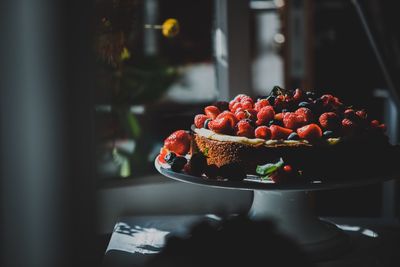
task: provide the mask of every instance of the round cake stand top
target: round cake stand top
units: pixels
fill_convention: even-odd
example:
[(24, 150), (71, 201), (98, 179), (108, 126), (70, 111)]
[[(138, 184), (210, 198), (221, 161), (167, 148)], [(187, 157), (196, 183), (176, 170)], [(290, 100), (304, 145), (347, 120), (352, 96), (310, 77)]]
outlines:
[(343, 177), (339, 180), (325, 181), (317, 179), (313, 179), (311, 182), (303, 183), (275, 183), (271, 181), (262, 181), (257, 177), (248, 175), (243, 181), (234, 181), (210, 179), (203, 177), (195, 176), (184, 173), (175, 172), (159, 162), (157, 157), (155, 160), (155, 167), (161, 174), (167, 177), (178, 181), (200, 185), (220, 188), (244, 190), (264, 190), (287, 191), (310, 191), (331, 189), (347, 187), (353, 187), (382, 182), (400, 177), (399, 171), (395, 170), (388, 172), (381, 176), (351, 177)]

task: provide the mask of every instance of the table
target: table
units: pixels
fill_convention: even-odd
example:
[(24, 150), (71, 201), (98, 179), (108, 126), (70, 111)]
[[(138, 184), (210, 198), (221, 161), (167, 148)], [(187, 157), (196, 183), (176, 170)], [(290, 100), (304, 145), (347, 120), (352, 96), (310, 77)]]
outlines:
[[(146, 262), (163, 248), (166, 238), (172, 236), (187, 237), (191, 228), (202, 220), (205, 220), (211, 223), (218, 223), (221, 218), (213, 214), (207, 214), (204, 215), (144, 216), (126, 217), (122, 218), (116, 223), (109, 242), (103, 261), (103, 267), (145, 266)], [(335, 224), (344, 231), (350, 238), (351, 242), (349, 248), (339, 256), (333, 259), (316, 262), (317, 267), (337, 267), (352, 266), (375, 267), (400, 266), (400, 225), (398, 221), (387, 221), (377, 218), (321, 218)]]

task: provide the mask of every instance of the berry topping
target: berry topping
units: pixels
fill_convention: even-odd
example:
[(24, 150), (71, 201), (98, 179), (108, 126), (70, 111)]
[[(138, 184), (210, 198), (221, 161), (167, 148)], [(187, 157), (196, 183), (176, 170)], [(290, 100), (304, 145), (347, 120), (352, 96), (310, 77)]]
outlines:
[(331, 138), (334, 137), (334, 133), (335, 132), (331, 131), (327, 130), (329, 131), (324, 131), (323, 133), (323, 137), (327, 138)]
[(271, 137), (271, 133), (270, 129), (266, 126), (260, 126), (255, 129), (255, 137), (258, 138), (265, 139), (265, 140), (270, 138)]
[(303, 91), (299, 89), (296, 89), (294, 93), (293, 98), (294, 100), (299, 102), (303, 99), (304, 95)]
[(299, 108), (295, 111), (295, 114), (303, 116), (304, 119), (306, 123), (310, 123), (314, 120), (314, 116), (312, 112), (309, 108), (303, 107)]
[(292, 132), (287, 138), (287, 140), (299, 140), (300, 139), (299, 135), (295, 132)]
[(236, 133), (237, 136), (242, 136), (250, 138), (254, 137), (254, 129), (251, 124), (249, 120), (245, 119), (246, 120), (242, 120), (237, 123), (236, 128), (237, 128)]
[(178, 130), (173, 133), (168, 137), (165, 139), (164, 144), (165, 148), (179, 155), (184, 155), (188, 153), (190, 149), (191, 137), (189, 133), (183, 130)]
[(229, 134), (232, 130), (231, 121), (229, 118), (225, 117), (221, 117), (221, 118), (210, 121), (208, 125), (209, 129), (217, 133)]
[(272, 106), (266, 106), (262, 108), (261, 108), (259, 112), (257, 114), (257, 119), (256, 123), (257, 125), (261, 125), (265, 124), (271, 120), (274, 119), (275, 114), (274, 110)]
[(241, 109), (237, 111), (236, 110), (235, 115), (238, 120), (246, 119), (248, 117), (248, 113), (247, 113), (240, 108)]
[(281, 121), (283, 121), (284, 113), (282, 112), (280, 113), (276, 113), (274, 117), (274, 120)]
[(286, 128), (276, 125), (271, 125), (270, 127), (271, 135), (271, 139), (275, 140), (286, 139), (293, 131), (290, 129)]
[(354, 133), (355, 131), (357, 126), (353, 121), (347, 118), (346, 118), (342, 120), (342, 124), (343, 132), (347, 135), (355, 134)]
[(171, 166), (171, 170), (175, 172), (180, 172), (184, 167), (187, 162), (187, 161), (185, 157), (178, 156), (173, 159)]
[(356, 119), (356, 112), (352, 109), (346, 109), (344, 112), (344, 117), (348, 119), (352, 120)]
[(299, 136), (301, 139), (305, 139), (309, 141), (314, 141), (319, 139), (322, 135), (322, 131), (320, 127), (316, 124), (309, 124), (307, 125), (302, 127), (296, 130)]
[(332, 112), (328, 112), (321, 114), (321, 116), (319, 118), (319, 122), (322, 128), (326, 130), (333, 130), (337, 129), (340, 125), (340, 120), (336, 113)]
[(208, 117), (212, 119), (214, 119), (220, 114), (220, 110), (215, 106), (207, 106), (206, 108), (205, 106), (204, 112), (207, 116)]
[(357, 112), (356, 110), (356, 115), (359, 119), (364, 120), (367, 118), (367, 114), (365, 110), (358, 110)]
[(308, 102), (302, 101), (304, 102), (300, 102), (298, 105), (299, 108), (303, 107), (306, 108), (311, 108), (312, 104)]
[(204, 127), (204, 122), (209, 118), (205, 115), (203, 114), (200, 114), (196, 115), (194, 119), (194, 123), (196, 127), (196, 128), (200, 128)]
[(340, 101), (339, 98), (335, 97), (334, 96), (329, 94), (326, 94), (322, 96), (321, 97), (323, 104), (324, 107), (329, 108), (335, 109), (340, 106), (343, 105)]
[(266, 106), (270, 106), (270, 102), (266, 99), (260, 99), (255, 103), (254, 108), (258, 113), (261, 109), (262, 108)]
[(218, 119), (223, 118), (227, 118), (229, 120), (231, 128), (235, 128), (234, 127), (238, 121), (237, 117), (231, 112), (229, 111), (225, 111), (221, 113), (215, 118)]
[(249, 101), (243, 101), (245, 102), (241, 102), (241, 107), (246, 110), (249, 109), (253, 109), (253, 103)]
[(283, 119), (283, 123), (284, 127), (294, 130), (306, 124), (305, 118), (303, 116), (290, 112), (288, 112), (284, 114)]

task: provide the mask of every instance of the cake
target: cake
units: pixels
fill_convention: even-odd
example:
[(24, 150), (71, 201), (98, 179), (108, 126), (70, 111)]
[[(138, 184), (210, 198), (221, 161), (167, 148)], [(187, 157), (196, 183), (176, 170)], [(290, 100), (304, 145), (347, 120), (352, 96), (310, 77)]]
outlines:
[(199, 114), (194, 117), (194, 123), (190, 131), (177, 131), (166, 139), (159, 157), (163, 163), (171, 165), (171, 169), (212, 178), (224, 178), (238, 180), (242, 179), (248, 174), (258, 175), (262, 178), (276, 182), (291, 182), (317, 179), (339, 179), (350, 176), (359, 177), (376, 174), (383, 171), (381, 167), (390, 163), (393, 159), (394, 147), (390, 145), (385, 134), (386, 126), (377, 120), (369, 118), (367, 112), (342, 103), (339, 98), (327, 93), (317, 98), (314, 93), (297, 89), (293, 91), (275, 87), (268, 96), (255, 100), (246, 95), (239, 95), (229, 102), (218, 102), (204, 108), (204, 114)]

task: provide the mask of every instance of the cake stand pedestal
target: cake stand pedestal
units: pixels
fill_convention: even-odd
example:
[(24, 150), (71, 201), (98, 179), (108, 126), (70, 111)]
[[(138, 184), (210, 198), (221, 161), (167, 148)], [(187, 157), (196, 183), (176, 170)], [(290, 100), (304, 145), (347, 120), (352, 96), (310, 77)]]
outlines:
[(378, 177), (364, 177), (361, 179), (344, 179), (341, 181), (321, 181), (317, 180), (308, 183), (294, 184), (277, 184), (270, 182), (261, 182), (249, 176), (244, 181), (214, 180), (190, 175), (183, 173), (174, 172), (161, 164), (155, 159), (155, 168), (163, 175), (172, 179), (183, 182), (213, 187), (242, 190), (252, 190), (254, 196), (251, 207), (248, 213), (249, 218), (253, 220), (272, 220), (281, 231), (297, 241), (313, 260), (318, 261), (331, 259), (346, 251), (350, 246), (350, 239), (345, 232), (332, 223), (322, 220), (315, 215), (309, 198), (311, 191), (318, 190), (324, 190), (345, 187), (357, 186), (381, 182), (399, 177), (398, 171), (394, 170)]

